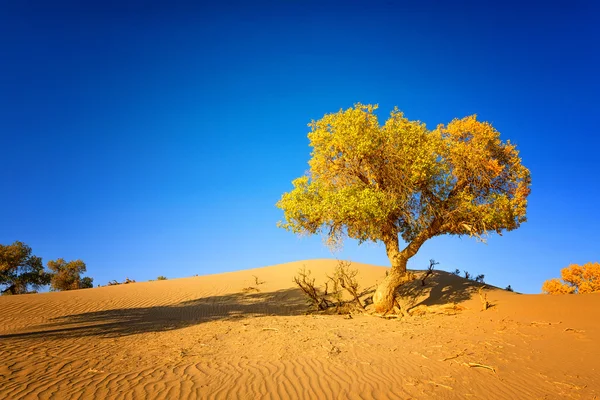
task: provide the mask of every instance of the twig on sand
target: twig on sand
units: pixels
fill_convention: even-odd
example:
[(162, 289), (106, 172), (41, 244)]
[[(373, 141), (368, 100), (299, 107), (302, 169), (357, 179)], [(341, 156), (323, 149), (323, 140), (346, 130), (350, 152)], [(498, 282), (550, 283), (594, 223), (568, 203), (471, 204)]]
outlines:
[(433, 384), (434, 386), (438, 386), (451, 390), (453, 390), (453, 388), (449, 386), (432, 381), (424, 381), (427, 383)]
[(459, 357), (465, 354), (466, 353), (466, 349), (464, 350), (463, 350), (457, 354), (453, 356), (447, 357), (443, 359), (439, 360), (440, 361), (446, 361), (454, 359)]
[(568, 328), (564, 329), (565, 332), (570, 331), (577, 333), (582, 333), (586, 331), (582, 330), (579, 330), (572, 328)]
[(465, 363), (463, 364), (469, 366), (467, 367), (476, 368), (481, 368), (488, 369), (495, 373), (496, 373), (496, 369), (494, 367), (478, 363), (468, 362), (470, 363)]
[(264, 331), (279, 331), (279, 329), (278, 328), (274, 328), (266, 327), (261, 329)]
[(421, 353), (414, 351), (412, 351), (411, 354), (415, 354), (420, 356), (425, 359), (429, 359), (428, 357)]
[(570, 383), (561, 382), (557, 381), (552, 382), (552, 383), (569, 387), (570, 389), (574, 389), (579, 390), (583, 389), (587, 387), (587, 385), (582, 386), (578, 386)]

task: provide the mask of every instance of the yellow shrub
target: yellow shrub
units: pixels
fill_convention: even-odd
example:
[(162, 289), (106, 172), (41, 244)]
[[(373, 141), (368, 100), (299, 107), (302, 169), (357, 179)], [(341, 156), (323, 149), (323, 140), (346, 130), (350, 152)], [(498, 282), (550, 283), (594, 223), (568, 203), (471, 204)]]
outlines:
[(591, 293), (600, 292), (600, 262), (593, 263), (589, 262), (581, 266), (576, 264), (573, 264), (561, 270), (561, 276), (562, 282), (557, 278), (545, 281), (542, 287), (542, 292), (549, 294)]

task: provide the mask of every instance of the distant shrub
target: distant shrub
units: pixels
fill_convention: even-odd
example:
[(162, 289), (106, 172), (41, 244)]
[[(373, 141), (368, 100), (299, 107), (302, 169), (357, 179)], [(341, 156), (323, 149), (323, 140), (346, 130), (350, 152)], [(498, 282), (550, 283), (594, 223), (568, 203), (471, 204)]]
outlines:
[(589, 293), (600, 292), (600, 263), (597, 262), (593, 263), (589, 262), (581, 266), (577, 264), (573, 264), (561, 270), (561, 280), (556, 278), (545, 281), (542, 287), (542, 292), (549, 294), (568, 294)]
[[(472, 280), (479, 283), (484, 283), (485, 276), (484, 274), (480, 274), (476, 276), (475, 277), (465, 270), (463, 273), (465, 279)], [(461, 275), (461, 271), (457, 268), (453, 273), (454, 275), (459, 276)]]
[(125, 281), (121, 282), (115, 281), (117, 280), (110, 281), (108, 282), (108, 286), (111, 286), (125, 284), (134, 283), (137, 281), (133, 280), (132, 280), (127, 277)]
[(158, 280), (167, 280), (167, 277), (160, 275), (162, 276), (158, 276), (157, 279)]
[(86, 264), (81, 260), (76, 260), (68, 262), (61, 258), (56, 260), (52, 260), (47, 263), (48, 267), (51, 271), (51, 280), (50, 282), (51, 290), (60, 291), (88, 288), (93, 288), (93, 279), (89, 277), (81, 277), (81, 274), (86, 271)]
[(508, 285), (505, 289), (505, 290), (510, 292), (514, 292), (514, 291), (511, 286), (512, 285)]

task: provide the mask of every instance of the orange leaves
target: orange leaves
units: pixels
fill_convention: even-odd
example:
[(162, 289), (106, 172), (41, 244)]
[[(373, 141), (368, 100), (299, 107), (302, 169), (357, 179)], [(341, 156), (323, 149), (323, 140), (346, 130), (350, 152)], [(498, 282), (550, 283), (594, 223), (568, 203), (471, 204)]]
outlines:
[(547, 294), (571, 294), (575, 292), (575, 287), (573, 287), (561, 282), (559, 279), (555, 278), (544, 282), (542, 287), (542, 291)]
[(558, 279), (552, 279), (545, 282), (542, 287), (542, 291), (549, 294), (585, 293), (589, 293), (600, 292), (600, 262), (593, 263), (589, 262), (581, 266), (576, 264), (573, 264), (561, 270), (561, 276), (562, 282)]

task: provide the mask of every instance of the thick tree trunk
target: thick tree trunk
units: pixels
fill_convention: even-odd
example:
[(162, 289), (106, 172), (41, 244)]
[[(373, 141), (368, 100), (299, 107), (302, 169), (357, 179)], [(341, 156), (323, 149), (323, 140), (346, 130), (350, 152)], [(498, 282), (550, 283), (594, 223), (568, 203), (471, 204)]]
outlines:
[(399, 242), (397, 233), (391, 234), (387, 234), (382, 238), (386, 248), (386, 252), (391, 264), (391, 270), (384, 280), (377, 288), (373, 297), (373, 302), (376, 312), (381, 313), (389, 313), (393, 308), (396, 303), (395, 294), (398, 287), (414, 278), (415, 275), (407, 272), (407, 263), (410, 258), (416, 254), (423, 243), (431, 236), (432, 227), (419, 235), (400, 252)]
[(400, 251), (398, 238), (397, 234), (388, 234), (383, 239), (386, 248), (386, 252), (391, 264), (391, 270), (385, 278), (383, 282), (379, 284), (373, 297), (373, 303), (375, 307), (375, 311), (379, 313), (388, 313), (393, 309), (395, 302), (395, 292), (398, 287), (407, 281), (407, 264), (408, 258)]
[(397, 288), (409, 280), (410, 280), (410, 276), (406, 271), (406, 264), (407, 260), (404, 260), (403, 266), (395, 268), (393, 267), (385, 278), (383, 282), (379, 284), (373, 297), (373, 303), (375, 307), (375, 311), (379, 313), (387, 313), (391, 311), (396, 303), (395, 295)]

